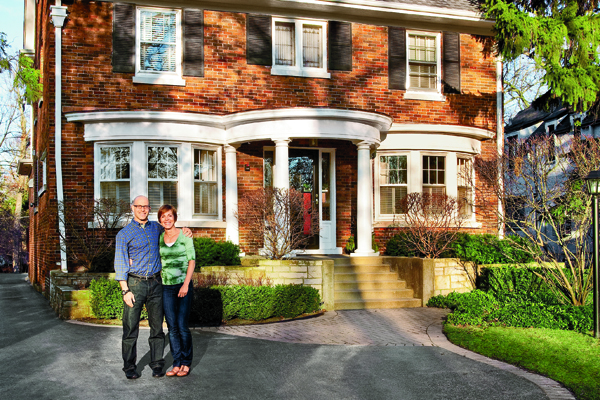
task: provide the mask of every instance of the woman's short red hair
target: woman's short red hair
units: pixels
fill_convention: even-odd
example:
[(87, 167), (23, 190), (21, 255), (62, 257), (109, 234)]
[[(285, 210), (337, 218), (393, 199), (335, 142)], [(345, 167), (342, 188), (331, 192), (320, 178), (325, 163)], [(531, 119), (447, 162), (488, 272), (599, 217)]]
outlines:
[(174, 219), (175, 223), (177, 220), (177, 213), (176, 209), (172, 205), (166, 204), (160, 207), (158, 211), (158, 221), (160, 222), (162, 215), (167, 212), (170, 211), (172, 212)]

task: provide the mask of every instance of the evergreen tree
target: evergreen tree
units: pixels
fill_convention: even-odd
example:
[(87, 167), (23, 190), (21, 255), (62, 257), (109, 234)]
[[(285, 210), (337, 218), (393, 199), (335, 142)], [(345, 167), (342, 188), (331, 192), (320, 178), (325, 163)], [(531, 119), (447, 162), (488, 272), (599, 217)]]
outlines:
[(585, 111), (598, 104), (600, 99), (600, 20), (598, 0), (587, 1), (579, 0), (479, 0), (486, 18), (494, 19), (498, 53), (507, 61), (511, 61), (524, 54), (533, 60), (538, 69), (545, 71), (543, 79), (549, 90), (543, 97), (543, 105), (555, 104), (559, 101), (568, 105), (578, 112)]

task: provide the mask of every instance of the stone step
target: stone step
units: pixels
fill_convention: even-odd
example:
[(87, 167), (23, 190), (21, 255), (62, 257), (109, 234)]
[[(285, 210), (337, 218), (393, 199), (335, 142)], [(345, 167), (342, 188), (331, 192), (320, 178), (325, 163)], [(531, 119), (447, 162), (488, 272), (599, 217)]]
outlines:
[(396, 289), (405, 289), (407, 285), (405, 281), (401, 280), (377, 281), (359, 281), (353, 280), (345, 281), (341, 281), (335, 280), (334, 290), (357, 290)]
[(342, 258), (337, 258), (333, 259), (335, 267), (341, 266), (360, 265), (383, 265), (383, 257), (346, 257)]
[(343, 282), (352, 281), (358, 282), (367, 281), (397, 281), (398, 277), (397, 273), (393, 272), (371, 272), (349, 273), (339, 273), (334, 271), (334, 277), (335, 281), (345, 281)]
[(391, 272), (389, 265), (362, 265), (343, 265), (342, 266), (336, 265), (334, 267), (334, 273), (355, 273), (378, 272)]
[(421, 299), (411, 298), (399, 298), (395, 299), (375, 300), (355, 300), (335, 301), (335, 309), (338, 310), (365, 309), (377, 309), (400, 308), (410, 308), (421, 307), (422, 303)]
[(336, 290), (334, 293), (334, 297), (336, 304), (340, 301), (353, 300), (382, 300), (402, 298), (413, 298), (413, 289), (396, 289), (380, 290), (374, 289), (376, 290)]

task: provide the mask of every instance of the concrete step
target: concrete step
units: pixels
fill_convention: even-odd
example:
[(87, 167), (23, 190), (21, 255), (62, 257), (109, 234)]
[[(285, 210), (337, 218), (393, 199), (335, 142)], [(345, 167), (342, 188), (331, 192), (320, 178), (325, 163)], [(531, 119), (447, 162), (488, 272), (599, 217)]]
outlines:
[(335, 280), (334, 290), (368, 290), (383, 289), (381, 290), (390, 289), (406, 289), (406, 282), (402, 280), (374, 281), (359, 281), (353, 280), (345, 281), (341, 281)]
[(355, 273), (345, 272), (339, 273), (334, 270), (334, 277), (335, 281), (345, 281), (343, 282), (352, 281), (383, 281), (397, 281), (398, 277), (397, 273), (393, 272), (365, 272)]
[(334, 298), (337, 305), (337, 301), (356, 300), (384, 300), (402, 298), (413, 298), (414, 293), (412, 289), (391, 289), (387, 290), (336, 290), (334, 293)]
[(335, 309), (338, 310), (365, 309), (373, 309), (396, 308), (408, 308), (421, 307), (422, 303), (421, 299), (411, 298), (399, 298), (395, 299), (375, 300), (350, 300), (335, 302)]
[(334, 273), (355, 273), (376, 272), (390, 272), (390, 265), (364, 265), (358, 264), (360, 265), (334, 265)]

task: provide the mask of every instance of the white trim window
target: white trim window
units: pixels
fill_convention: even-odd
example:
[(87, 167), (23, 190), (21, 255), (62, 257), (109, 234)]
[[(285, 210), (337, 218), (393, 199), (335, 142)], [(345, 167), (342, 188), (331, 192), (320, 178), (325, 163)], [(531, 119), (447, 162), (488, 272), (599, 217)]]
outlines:
[(38, 174), (37, 178), (38, 188), (38, 197), (42, 195), (46, 191), (47, 187), (47, 152), (48, 151), (44, 150), (38, 161)]
[(159, 207), (165, 204), (169, 204), (177, 208), (178, 206), (178, 148), (174, 146), (147, 145), (147, 166), (148, 188), (148, 198), (152, 212), (157, 212)]
[(182, 77), (182, 43), (181, 10), (150, 8), (137, 8), (136, 29), (136, 74), (133, 81), (137, 83), (153, 83), (177, 85), (186, 85)]
[(327, 73), (327, 22), (280, 18), (273, 18), (273, 44), (272, 48), (273, 62), (271, 73), (275, 75), (284, 75), (329, 78), (331, 74)]
[(471, 158), (457, 157), (457, 189), (458, 211), (460, 217), (466, 219), (471, 219), (473, 216), (473, 198), (474, 194), (473, 187), (473, 162)]
[(422, 155), (422, 173), (423, 171), (422, 189), (423, 193), (427, 193), (433, 196), (436, 195), (446, 195), (446, 181), (445, 177), (446, 169), (445, 163), (446, 157), (438, 155)]
[(431, 100), (442, 100), (441, 87), (441, 45), (440, 47), (441, 35), (439, 32), (431, 32), (407, 31), (407, 91), (405, 98)]
[(100, 174), (99, 178), (100, 184), (100, 197), (103, 198), (128, 203), (130, 198), (130, 177), (131, 147), (128, 145), (102, 145), (99, 150), (100, 156)]
[(389, 155), (386, 154), (378, 156), (379, 168), (379, 215), (389, 215), (404, 214), (406, 211), (403, 202), (408, 193), (408, 155)]
[(194, 156), (193, 172), (194, 176), (194, 214), (205, 216), (217, 216), (218, 212), (217, 208), (218, 200), (217, 165), (217, 152), (214, 150), (210, 150), (199, 148), (193, 148)]

